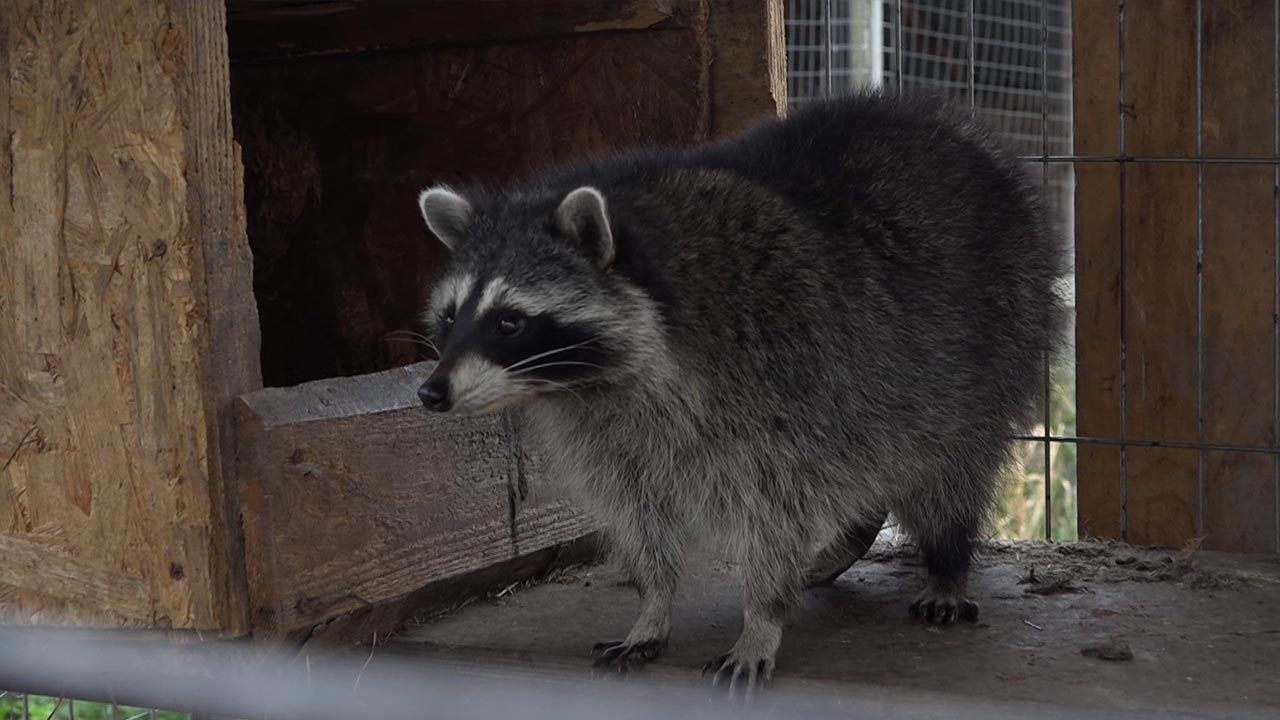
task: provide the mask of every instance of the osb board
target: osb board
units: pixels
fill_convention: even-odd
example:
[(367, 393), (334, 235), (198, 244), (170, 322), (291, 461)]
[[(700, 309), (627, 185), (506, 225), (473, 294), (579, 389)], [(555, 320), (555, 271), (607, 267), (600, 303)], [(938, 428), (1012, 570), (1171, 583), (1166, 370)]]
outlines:
[[(1140, 163), (1077, 163), (1077, 387), (1080, 434), (1095, 438), (1271, 447), (1276, 445), (1274, 169), (1270, 166)], [(1126, 4), (1122, 37), (1115, 3), (1078, 4), (1073, 19), (1076, 154), (1193, 159), (1200, 143), (1206, 156), (1268, 158), (1275, 153), (1274, 66), (1257, 59), (1274, 57), (1274, 4), (1264, 0), (1234, 0), (1204, 4), (1201, 17), (1200, 90), (1203, 124), (1197, 135), (1196, 3), (1156, 1)], [(1241, 453), (1130, 447), (1122, 460), (1119, 447), (1082, 445), (1079, 454), (1080, 530), (1119, 538), (1125, 525), (1131, 542), (1179, 545), (1199, 535), (1214, 549), (1276, 551), (1274, 457)], [(1125, 65), (1122, 108), (1119, 81), (1121, 46)], [(1125, 336), (1125, 366), (1121, 368), (1121, 326)], [(1124, 144), (1121, 148), (1120, 109), (1124, 116)]]
[(735, 131), (763, 116), (776, 115), (785, 102), (780, 66), (782, 28), (777, 0), (735, 0), (720, 2), (667, 4), (677, 20), (632, 32), (596, 31), (598, 23), (585, 22), (612, 5), (604, 3), (576, 23), (576, 32), (524, 42), (347, 54), (297, 61), (235, 65), (233, 95), (237, 135), (245, 149), (249, 235), (254, 246), (255, 282), (263, 330), (263, 369), (267, 385), (282, 386), (319, 378), (374, 372), (420, 359), (413, 344), (387, 337), (393, 331), (416, 328), (416, 316), (444, 251), (425, 229), (416, 209), (416, 194), (431, 182), (500, 181), (595, 153), (626, 146), (684, 144)]
[[(303, 632), (338, 616), (396, 603), (423, 588), (517, 560), (545, 567), (545, 551), (588, 537), (594, 527), (540, 470), (542, 463), (525, 453), (519, 432), (510, 416), (496, 415), (467, 419), (432, 414), (422, 408), (415, 392), (432, 367), (428, 362), (359, 377), (329, 379), (287, 388), (270, 388), (243, 396), (237, 403), (243, 512), (254, 629), (269, 633)], [(521, 568), (508, 566), (503, 585)]]
[(0, 466), (0, 601), (6, 622), (238, 631), (246, 624), (238, 541), (230, 527), (237, 509), (221, 489), (231, 448), (226, 413), (230, 397), (257, 386), (254, 307), (247, 299), (249, 270), (230, 131), (223, 10), (215, 3), (120, 2), (91, 4), (18, 1), (0, 7), (0, 287)]

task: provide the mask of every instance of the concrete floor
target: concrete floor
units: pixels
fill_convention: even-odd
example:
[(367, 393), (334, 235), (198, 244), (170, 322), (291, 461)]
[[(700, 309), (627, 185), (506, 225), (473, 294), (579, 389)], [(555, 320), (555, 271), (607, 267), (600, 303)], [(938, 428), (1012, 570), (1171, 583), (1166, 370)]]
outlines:
[[(930, 698), (938, 717), (947, 716), (946, 708), (986, 703), (987, 716), (1094, 717), (1110, 712), (1136, 717), (1280, 717), (1280, 558), (1139, 550), (1116, 544), (990, 543), (977, 561), (969, 595), (983, 607), (979, 623), (935, 629), (913, 622), (905, 610), (923, 579), (923, 570), (908, 549), (880, 544), (832, 587), (810, 591), (783, 641), (774, 688), (852, 692), (892, 704), (894, 698)], [(589, 668), (592, 643), (625, 636), (637, 604), (635, 594), (608, 565), (574, 569), (544, 584), (519, 590), (406, 629), (392, 641), (395, 648), (434, 657), (564, 670)], [(730, 647), (740, 627), (739, 585), (732, 566), (704, 553), (693, 562), (675, 612), (671, 645), (665, 657), (641, 671), (651, 678), (696, 678), (702, 663)], [(1102, 659), (1122, 653), (1127, 645), (1130, 659)]]

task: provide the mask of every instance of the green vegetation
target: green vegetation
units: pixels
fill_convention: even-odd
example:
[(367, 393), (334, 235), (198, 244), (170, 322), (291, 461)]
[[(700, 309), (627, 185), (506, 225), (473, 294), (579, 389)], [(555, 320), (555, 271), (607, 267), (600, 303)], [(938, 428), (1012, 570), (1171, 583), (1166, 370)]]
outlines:
[[(1045, 539), (1045, 442), (1025, 442), (1017, 465), (1000, 500), (995, 532), (996, 537), (1007, 539)], [(1053, 442), (1049, 449), (1049, 473), (1051, 485), (1051, 524), (1053, 540), (1068, 541), (1077, 539), (1076, 467), (1077, 447), (1074, 443)], [(1074, 365), (1069, 358), (1052, 370), (1050, 398), (1050, 436), (1073, 437), (1076, 431), (1076, 417)], [(1041, 435), (1045, 432), (1042, 424), (1030, 434)]]
[[(156, 711), (153, 716), (147, 709), (127, 706), (113, 706), (109, 704), (70, 700), (38, 695), (26, 696), (24, 706), (24, 695), (9, 692), (0, 697), (0, 720), (150, 720), (151, 716), (158, 720), (187, 720), (187, 714), (161, 711)], [(29, 712), (29, 717), (24, 719), (24, 712)]]

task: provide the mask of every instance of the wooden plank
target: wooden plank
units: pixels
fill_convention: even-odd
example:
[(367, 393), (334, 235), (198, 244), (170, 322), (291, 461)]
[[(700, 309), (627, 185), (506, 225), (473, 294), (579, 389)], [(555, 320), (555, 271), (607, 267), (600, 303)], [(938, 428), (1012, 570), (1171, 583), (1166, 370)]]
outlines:
[(179, 88), (184, 125), (188, 128), (186, 148), (189, 161), (187, 201), (192, 215), (200, 219), (193, 255), (206, 271), (191, 278), (197, 293), (203, 295), (207, 329), (202, 335), (202, 385), (206, 407), (206, 426), (209, 437), (208, 470), (210, 576), (199, 579), (223, 599), (211, 606), (211, 615), (197, 618), (197, 627), (216, 627), (232, 635), (248, 630), (248, 595), (239, 522), (238, 485), (234, 479), (235, 461), (233, 398), (262, 386), (258, 314), (252, 286), (253, 268), (244, 212), (243, 165), (232, 132), (225, 8), (221, 3), (181, 3), (175, 4), (191, 39), (189, 82)]
[(1274, 54), (1275, 3), (1271, 0), (1213, 0), (1202, 5), (1203, 146), (1207, 156), (1271, 157), (1274, 151), (1275, 110), (1273, 106), (1275, 63), (1265, 61)]
[[(235, 579), (224, 563), (236, 554), (221, 496), (218, 460), (230, 451), (217, 419), (220, 400), (245, 387), (246, 347), (235, 338), (253, 323), (216, 318), (209, 305), (245, 288), (205, 283), (206, 269), (247, 277), (247, 255), (233, 253), (235, 198), (233, 190), (221, 5), (141, 0), (61, 5), (22, 0), (0, 4), (0, 143), (0, 257), (0, 297), (0, 410), (0, 534), (9, 545), (44, 558), (8, 571), (17, 619), (48, 624), (103, 624), (235, 631)], [(121, 589), (89, 598), (107, 578)], [(43, 564), (67, 571), (35, 576)], [(219, 353), (216, 368), (209, 365), (211, 346)]]
[(1183, 547), (1197, 536), (1197, 451), (1165, 448), (1130, 447), (1127, 452), (1128, 477), (1127, 492), (1128, 541), (1136, 545), (1143, 545), (1176, 548)]
[(1127, 416), (1129, 436), (1134, 438), (1189, 443), (1197, 441), (1197, 265), (1196, 170), (1191, 165), (1135, 164), (1128, 171), (1125, 190), (1127, 203), (1125, 223), (1127, 304), (1128, 376)]
[(1276, 289), (1274, 285), (1275, 251), (1274, 223), (1275, 211), (1274, 168), (1267, 166), (1210, 165), (1203, 169), (1203, 334), (1205, 385), (1205, 438), (1209, 443), (1260, 446), (1274, 446), (1276, 432), (1273, 402), (1277, 379), (1274, 375)]
[[(1116, 164), (1077, 164), (1075, 201), (1076, 363), (1077, 432), (1086, 437), (1117, 439), (1121, 437), (1121, 281), (1120, 168)], [(1085, 444), (1078, 446), (1078, 528), (1081, 535), (1119, 539), (1122, 533), (1122, 482), (1120, 448)]]
[(543, 566), (543, 551), (587, 537), (594, 527), (542, 477), (536, 459), (522, 458), (519, 440), (504, 416), (461, 419), (430, 414), (421, 408), (415, 391), (431, 369), (427, 362), (375, 374), (313, 382), (290, 388), (270, 388), (243, 396), (238, 402), (241, 491), (254, 628), (265, 633), (302, 633), (332, 618), (401, 602), (424, 587), (473, 574), (504, 562)]
[[(1273, 401), (1278, 380), (1275, 376), (1275, 306), (1274, 171), (1270, 166), (1206, 166), (1204, 167), (1204, 258), (1203, 297), (1204, 437), (1210, 443), (1253, 446), (1274, 446), (1277, 441)], [(1272, 456), (1208, 452), (1205, 457), (1204, 531), (1208, 548), (1223, 550), (1246, 551), (1275, 551), (1275, 491)]]
[[(1126, 175), (1125, 260), (1127, 295), (1127, 430), (1130, 438), (1168, 442), (1195, 443), (1198, 430), (1197, 339), (1196, 174), (1193, 165), (1137, 164), (1130, 167)], [(1138, 544), (1178, 545), (1195, 535), (1198, 497), (1196, 453), (1130, 448), (1128, 455), (1128, 540)]]
[(358, 52), (489, 45), (594, 32), (627, 32), (687, 26), (701, 4), (695, 0), (470, 0), (429, 0), (425, 2), (341, 2), (334, 0), (315, 2), (228, 0), (227, 7), (232, 60), (239, 61), (261, 61), (337, 55)]
[(1276, 459), (1263, 454), (1223, 452), (1208, 452), (1205, 457), (1204, 535), (1206, 549), (1237, 552), (1276, 553), (1276, 497), (1273, 475)]
[[(1145, 0), (1125, 3), (1124, 51), (1125, 55), (1125, 102), (1129, 117), (1125, 129), (1126, 150), (1129, 155), (1187, 157), (1196, 153), (1196, 3), (1185, 0)], [(1075, 87), (1088, 83), (1083, 79)]]
[(738, 132), (764, 118), (781, 116), (786, 109), (786, 53), (782, 0), (717, 0), (710, 3), (708, 48), (710, 53), (711, 134), (718, 137)]
[(1119, 15), (1116, 2), (1076, 2), (1071, 8), (1073, 86), (1072, 90), (1073, 122), (1072, 132), (1075, 154), (1085, 156), (1117, 156), (1120, 150), (1119, 133)]
[[(1204, 173), (1204, 290), (1205, 438), (1212, 443), (1273, 446), (1277, 443), (1274, 410), (1263, 398), (1274, 396), (1277, 379), (1274, 372), (1275, 324), (1274, 172), (1271, 167), (1206, 167)], [(1275, 80), (1275, 64), (1257, 60), (1272, 53), (1275, 4), (1266, 0), (1226, 0), (1204, 6), (1204, 144), (1206, 155), (1268, 157), (1274, 152), (1275, 110), (1271, 97)], [(1214, 452), (1205, 455), (1204, 531), (1208, 548), (1244, 552), (1275, 552), (1277, 491), (1274, 480), (1276, 457)]]

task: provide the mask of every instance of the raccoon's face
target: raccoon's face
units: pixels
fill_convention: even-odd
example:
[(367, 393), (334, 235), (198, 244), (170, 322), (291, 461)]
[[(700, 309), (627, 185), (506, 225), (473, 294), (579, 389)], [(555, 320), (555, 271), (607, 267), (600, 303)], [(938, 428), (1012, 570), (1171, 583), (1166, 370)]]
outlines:
[(440, 356), (435, 370), (418, 391), (422, 403), (431, 410), (468, 415), (484, 414), (542, 394), (580, 394), (587, 388), (614, 380), (625, 374), (629, 349), (628, 328), (644, 310), (645, 300), (610, 271), (614, 258), (614, 239), (605, 198), (596, 190), (585, 186), (558, 198), (515, 197), (477, 205), (446, 186), (423, 191), (418, 202), (429, 229), (450, 249), (451, 256), (434, 290), (425, 319)]

